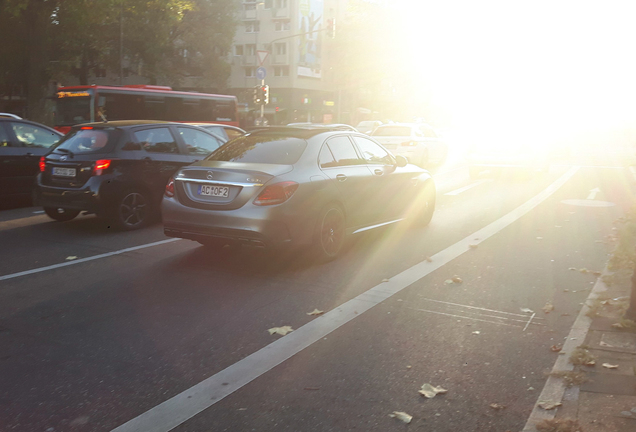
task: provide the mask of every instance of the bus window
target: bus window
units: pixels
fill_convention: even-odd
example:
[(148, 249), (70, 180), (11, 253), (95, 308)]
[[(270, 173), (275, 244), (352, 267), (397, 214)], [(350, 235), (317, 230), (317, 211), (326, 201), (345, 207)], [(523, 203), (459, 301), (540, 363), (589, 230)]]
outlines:
[(91, 117), (90, 96), (70, 97), (60, 97), (58, 93), (55, 115), (55, 124), (59, 126), (68, 126), (80, 123), (91, 121)]
[(144, 103), (144, 119), (161, 120), (169, 120), (166, 114), (166, 108), (165, 97), (152, 95), (146, 95)]
[(235, 108), (233, 102), (229, 101), (221, 100), (223, 101), (217, 101), (216, 106), (215, 118), (213, 119), (216, 121), (235, 121)]

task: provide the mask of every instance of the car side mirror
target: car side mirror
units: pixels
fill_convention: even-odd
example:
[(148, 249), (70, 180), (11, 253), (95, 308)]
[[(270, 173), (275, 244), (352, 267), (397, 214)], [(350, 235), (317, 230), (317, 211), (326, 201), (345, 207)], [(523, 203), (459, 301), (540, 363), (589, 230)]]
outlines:
[(408, 160), (403, 156), (402, 155), (399, 155), (395, 156), (396, 163), (398, 167), (403, 167), (407, 165), (408, 164)]

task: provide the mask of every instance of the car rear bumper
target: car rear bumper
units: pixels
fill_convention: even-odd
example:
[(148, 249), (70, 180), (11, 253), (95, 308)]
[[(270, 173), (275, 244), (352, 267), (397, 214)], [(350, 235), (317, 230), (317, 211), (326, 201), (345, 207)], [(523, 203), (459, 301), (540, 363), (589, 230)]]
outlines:
[(74, 210), (87, 211), (93, 213), (100, 213), (103, 209), (102, 201), (99, 192), (99, 185), (89, 181), (82, 187), (77, 189), (73, 189), (43, 185), (39, 176), (38, 176), (34, 193), (34, 200), (36, 205), (44, 207), (64, 208)]
[(312, 239), (311, 221), (306, 218), (300, 218), (286, 212), (281, 206), (259, 207), (249, 205), (233, 210), (204, 210), (185, 206), (173, 198), (164, 198), (162, 202), (162, 219), (164, 227), (164, 232), (166, 236), (202, 241), (214, 239), (222, 239), (237, 242), (243, 245), (259, 247), (270, 247), (280, 245), (291, 245), (298, 246), (310, 243)]

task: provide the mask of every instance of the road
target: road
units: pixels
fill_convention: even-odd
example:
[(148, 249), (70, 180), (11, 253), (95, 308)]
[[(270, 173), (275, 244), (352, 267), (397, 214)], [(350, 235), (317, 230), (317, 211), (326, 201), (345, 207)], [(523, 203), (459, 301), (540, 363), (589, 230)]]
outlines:
[[(414, 231), (398, 227), (360, 236), (337, 261), (317, 265), (302, 254), (275, 255), (258, 250), (210, 252), (188, 240), (166, 241), (160, 224), (132, 233), (112, 232), (91, 215), (64, 224), (52, 222), (35, 207), (0, 211), (0, 431), (399, 431), (405, 428), (440, 431), (521, 431), (558, 355), (549, 348), (564, 341), (596, 277), (570, 268), (601, 271), (613, 246), (607, 239), (615, 233), (613, 222), (632, 206), (635, 178), (630, 170), (616, 166), (559, 166), (525, 179), (507, 177), (470, 180), (465, 166), (437, 172), (438, 204), (430, 226)], [(425, 382), (449, 390), (429, 400), (417, 392)], [(409, 427), (388, 415), (400, 410), (414, 416)], [(285, 326), (295, 329), (286, 335), (270, 334), (267, 329)], [(555, 307), (549, 314), (542, 310), (548, 303)], [(317, 308), (325, 314), (308, 315)]]

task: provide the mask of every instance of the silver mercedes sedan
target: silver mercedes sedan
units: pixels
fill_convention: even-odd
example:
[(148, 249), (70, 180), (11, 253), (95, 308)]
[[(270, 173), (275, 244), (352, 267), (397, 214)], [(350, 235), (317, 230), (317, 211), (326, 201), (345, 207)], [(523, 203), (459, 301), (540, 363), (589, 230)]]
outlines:
[(361, 133), (315, 128), (270, 127), (231, 140), (201, 161), (177, 171), (166, 187), (162, 208), (164, 231), (167, 236), (194, 240), (206, 246), (219, 247), (229, 243), (260, 247), (272, 247), (284, 245), (312, 247), (320, 258), (329, 260), (336, 257), (349, 237), (378, 228), (399, 223), (420, 226), (428, 225), (433, 215), (435, 204), (435, 185), (429, 172), (406, 162), (405, 158), (391, 154), (373, 139)]

